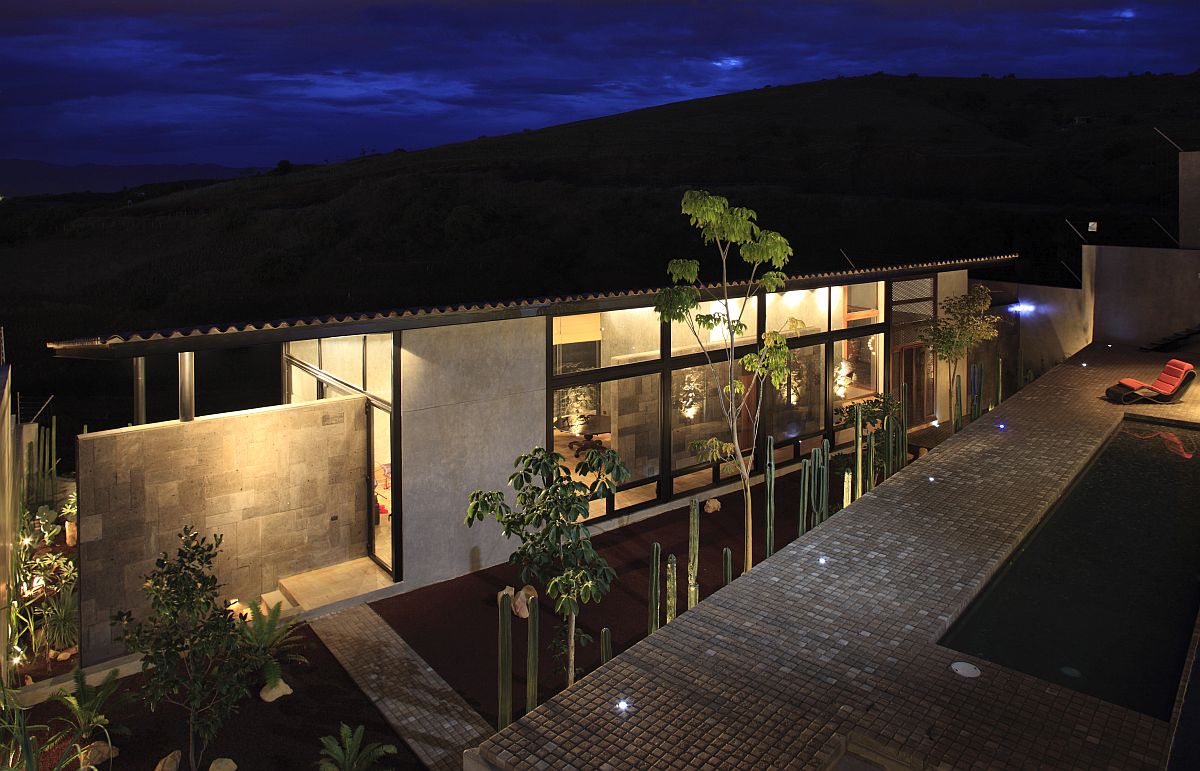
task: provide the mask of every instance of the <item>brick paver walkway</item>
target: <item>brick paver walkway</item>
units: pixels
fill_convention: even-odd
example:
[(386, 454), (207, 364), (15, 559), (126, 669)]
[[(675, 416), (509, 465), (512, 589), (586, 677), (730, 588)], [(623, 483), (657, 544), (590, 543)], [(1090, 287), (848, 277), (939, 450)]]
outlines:
[[(1124, 408), (1099, 399), (1106, 387), (1129, 375), (1151, 382), (1168, 356), (1099, 346), (1087, 350), (1032, 384), (844, 511), (629, 650), (478, 747), (481, 762), (507, 768), (820, 768), (834, 761), (846, 746), (880, 748), (912, 768), (1159, 768), (1165, 759), (1168, 723), (937, 645), (945, 631), (1092, 457), (1127, 412), (1200, 421), (1200, 391), (1196, 387), (1181, 406)], [(973, 661), (983, 672), (976, 680), (959, 677), (948, 666), (958, 660)]]
[(362, 690), (380, 710), (395, 731), (430, 769), (462, 769), (462, 752), (478, 744), (493, 732), (491, 728), (399, 635), (365, 604), (357, 604), (347, 609), (312, 619), (310, 624), (322, 641), (341, 663)]

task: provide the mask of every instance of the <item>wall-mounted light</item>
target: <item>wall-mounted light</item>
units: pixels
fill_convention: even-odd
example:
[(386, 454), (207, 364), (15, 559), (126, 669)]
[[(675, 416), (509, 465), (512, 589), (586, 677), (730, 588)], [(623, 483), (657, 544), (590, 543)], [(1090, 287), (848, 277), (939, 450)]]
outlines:
[(1035, 310), (1035, 306), (1032, 304), (1023, 302), (1010, 305), (1009, 310), (1014, 313), (1021, 314), (1030, 313)]

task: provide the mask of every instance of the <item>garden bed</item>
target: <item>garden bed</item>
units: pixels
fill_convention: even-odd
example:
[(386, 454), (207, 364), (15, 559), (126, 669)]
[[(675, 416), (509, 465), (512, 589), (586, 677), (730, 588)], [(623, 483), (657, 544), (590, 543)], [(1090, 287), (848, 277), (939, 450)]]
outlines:
[[(268, 705), (255, 694), (241, 704), (239, 711), (225, 725), (205, 753), (201, 768), (207, 769), (210, 762), (217, 757), (230, 757), (244, 770), (281, 771), (315, 767), (320, 753), (319, 737), (338, 734), (339, 723), (365, 726), (365, 741), (396, 745), (397, 753), (380, 763), (384, 768), (421, 769), (425, 767), (392, 730), (382, 716), (306, 624), (296, 628), (303, 643), (298, 651), (309, 660), (309, 665), (285, 665), (284, 679), (296, 692)], [(113, 726), (125, 726), (131, 734), (113, 738), (121, 753), (111, 766), (114, 770), (149, 771), (163, 757), (176, 749), (184, 750), (183, 768), (187, 768), (185, 716), (181, 710), (165, 703), (152, 713), (138, 698), (128, 707), (106, 713)], [(65, 713), (60, 705), (48, 702), (34, 707), (29, 716), (31, 724), (42, 724)], [(122, 679), (119, 690), (138, 692), (142, 679), (140, 674)]]
[[(519, 571), (514, 565), (504, 564), (372, 603), (371, 607), (409, 643), (434, 670), (489, 722), (495, 725), (497, 708), (496, 593), (508, 585), (520, 589)], [(641, 522), (594, 536), (593, 544), (618, 574), (609, 593), (601, 603), (583, 605), (578, 625), (595, 639), (591, 644), (577, 649), (577, 668), (586, 673), (598, 666), (600, 628), (610, 627), (614, 656), (646, 636), (648, 620), (647, 601), (651, 546), (655, 541), (662, 545), (662, 576), (665, 584), (667, 554), (675, 554), (678, 561), (679, 610), (686, 608), (688, 541), (688, 505), (683, 502), (680, 507)], [(738, 490), (720, 497), (721, 511), (712, 514), (700, 513), (699, 579), (702, 599), (722, 587), (722, 548), (732, 549), (734, 577), (741, 573), (744, 538), (742, 494)], [(553, 612), (553, 605), (544, 594), (540, 598), (539, 692), (543, 702), (565, 686), (565, 667), (551, 657), (551, 640), (564, 623)], [(796, 538), (799, 474), (788, 474), (777, 479), (776, 551)], [(526, 623), (514, 617), (512, 627), (513, 717), (524, 713), (526, 645)], [(755, 563), (765, 555), (765, 508), (762, 484), (754, 487)], [(495, 522), (482, 522), (474, 527), (499, 528)]]

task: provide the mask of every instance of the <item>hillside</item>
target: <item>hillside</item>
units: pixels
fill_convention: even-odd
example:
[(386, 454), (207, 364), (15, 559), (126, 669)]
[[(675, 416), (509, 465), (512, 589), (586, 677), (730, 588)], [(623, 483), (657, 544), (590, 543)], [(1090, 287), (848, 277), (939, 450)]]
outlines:
[(186, 179), (191, 180), (220, 180), (240, 177), (257, 172), (253, 169), (232, 168), (215, 164), (153, 164), (119, 165), (90, 164), (66, 165), (19, 159), (0, 159), (0, 193), (7, 197), (67, 193), (77, 191), (113, 192), (127, 188)]
[(861, 267), (891, 260), (973, 256), (1018, 251), (1027, 257), (1022, 271), (1061, 280), (1060, 259), (1078, 261), (1079, 241), (1062, 220), (1100, 220), (1104, 237), (1154, 238), (1151, 216), (1175, 227), (1175, 151), (1152, 130), (1157, 127), (1185, 146), (1200, 147), (1200, 74), (1071, 80), (977, 79), (871, 76), (759, 89), (501, 137), (222, 182), (154, 186), (120, 194), (8, 199), (0, 206), (0, 321), (7, 329), (10, 360), (33, 364), (46, 340), (121, 330), (657, 285), (669, 257), (706, 254), (677, 208), (681, 192), (699, 186), (759, 211), (761, 225), (787, 235), (796, 250), (792, 273), (845, 268), (841, 248)]

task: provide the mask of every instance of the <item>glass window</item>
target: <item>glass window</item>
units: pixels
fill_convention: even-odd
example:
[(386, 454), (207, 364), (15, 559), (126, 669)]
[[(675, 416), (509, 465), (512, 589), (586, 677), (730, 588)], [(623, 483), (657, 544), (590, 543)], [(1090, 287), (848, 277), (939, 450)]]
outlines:
[(388, 411), (372, 406), (371, 411), (372, 458), (373, 470), (373, 513), (372, 525), (373, 529), (372, 548), (373, 554), (390, 569), (392, 560), (392, 515), (393, 511), (391, 447), (391, 415)]
[[(833, 406), (835, 410), (881, 393), (883, 364), (883, 334), (877, 334), (833, 343), (834, 381), (834, 401)], [(853, 438), (853, 426), (848, 433), (844, 430), (837, 434), (835, 443), (839, 444)]]
[(294, 365), (288, 365), (288, 383), (289, 389), (287, 403), (295, 403), (313, 401), (317, 399), (317, 381), (315, 377), (302, 369)]
[[(757, 297), (751, 297), (748, 302), (743, 299), (731, 298), (729, 306), (731, 315), (735, 321), (739, 319), (747, 328), (735, 341), (737, 345), (752, 344), (757, 340)], [(685, 323), (672, 322), (671, 329), (672, 355), (677, 356), (700, 352), (701, 348), (695, 336)], [(723, 325), (712, 330), (696, 329), (708, 351), (721, 351), (728, 343), (728, 329)], [(699, 313), (725, 315), (725, 305), (723, 301), (705, 301), (692, 312), (693, 317)]]
[(307, 340), (291, 341), (286, 344), (286, 350), (288, 354), (315, 367), (319, 368), (318, 353), (318, 341), (314, 339)]
[[(720, 390), (724, 384), (720, 363), (715, 368), (704, 365), (676, 370), (672, 373), (670, 414), (672, 431), (671, 440), (672, 469), (683, 469), (703, 462), (693, 447), (693, 443), (715, 437), (724, 442), (730, 441), (730, 431), (720, 401)], [(738, 440), (748, 450), (752, 432), (752, 422), (756, 409), (754, 377), (742, 371), (739, 364), (737, 371), (750, 392), (738, 422)]]
[(823, 428), (825, 382), (824, 375), (825, 345), (816, 345), (792, 349), (789, 354), (789, 370), (787, 379), (781, 388), (771, 390), (774, 395), (772, 435), (780, 442), (819, 431)]
[(390, 403), (392, 399), (392, 335), (388, 333), (372, 334), (366, 336), (366, 358), (367, 362), (366, 373), (367, 378), (366, 391)]
[[(565, 456), (572, 467), (590, 449), (612, 448), (616, 450), (632, 475), (626, 484), (655, 477), (659, 474), (660, 430), (659, 375), (650, 375), (556, 389), (553, 396), (554, 411), (552, 427), (554, 449)], [(636, 494), (618, 496), (617, 507), (632, 505), (646, 499), (646, 491)], [(605, 501), (592, 502), (592, 515), (602, 514), (605, 509)], [(653, 485), (649, 488), (653, 499)]]
[(363, 388), (363, 334), (342, 337), (326, 338), (321, 341), (321, 370), (359, 388)]
[[(767, 295), (766, 323), (768, 331), (779, 331), (789, 337), (824, 332), (828, 331), (829, 311), (829, 288), (822, 287), (817, 289), (797, 290)], [(788, 322), (795, 319), (794, 328), (788, 328), (794, 326)]]
[(843, 329), (879, 323), (883, 321), (884, 295), (885, 282), (867, 283), (832, 287), (830, 296), (832, 324), (833, 329)]
[(554, 374), (560, 374), (645, 361), (660, 358), (660, 323), (652, 307), (631, 309), (555, 317), (553, 321)]

